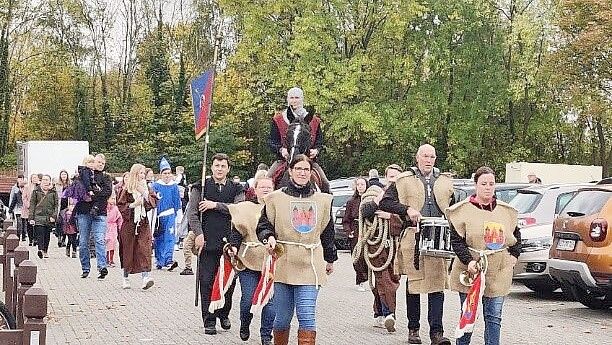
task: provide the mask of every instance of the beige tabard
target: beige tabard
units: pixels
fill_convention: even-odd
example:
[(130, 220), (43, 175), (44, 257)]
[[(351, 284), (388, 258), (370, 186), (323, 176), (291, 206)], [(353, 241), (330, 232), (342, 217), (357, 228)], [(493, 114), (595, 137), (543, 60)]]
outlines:
[[(487, 255), (488, 266), (485, 276), (485, 287), (484, 296), (489, 297), (496, 297), (508, 295), (512, 281), (513, 268), (511, 255), (507, 249), (518, 242), (513, 233), (517, 225), (517, 218), (518, 212), (508, 204), (498, 200), (497, 205), (493, 211), (483, 210), (475, 206), (467, 199), (457, 204), (452, 206), (446, 210), (447, 218), (461, 237), (465, 238), (468, 247), (478, 251), (494, 251)], [(459, 278), (460, 273), (468, 268), (455, 258), (451, 271), (450, 284), (452, 290), (467, 293), (468, 288), (460, 283)], [(478, 259), (479, 254), (474, 251), (470, 250), (474, 259)]]
[(292, 285), (325, 285), (327, 278), (325, 268), (326, 264), (324, 260), (320, 237), (330, 220), (332, 195), (317, 192), (307, 198), (292, 197), (281, 190), (277, 190), (267, 195), (264, 200), (266, 207), (266, 215), (274, 227), (276, 240), (284, 246), (285, 252), (276, 262), (275, 281)]
[[(443, 291), (447, 286), (447, 264), (444, 258), (439, 258), (421, 255), (419, 259), (419, 271), (414, 266), (415, 237), (416, 227), (409, 227), (404, 230), (398, 246), (394, 268), (395, 274), (403, 274), (407, 276), (409, 293), (417, 294)], [(398, 175), (396, 183), (398, 194), (399, 202), (420, 211), (423, 207), (426, 200), (423, 181), (410, 170)], [(445, 174), (440, 174), (433, 184), (433, 191), (438, 208), (443, 211), (448, 207), (454, 192), (452, 179)]]
[(236, 230), (242, 235), (243, 239), (238, 252), (238, 256), (247, 268), (254, 271), (261, 271), (264, 260), (268, 252), (257, 238), (256, 231), (257, 224), (263, 208), (263, 204), (259, 204), (249, 201), (245, 201), (237, 204), (228, 204), (232, 223)]

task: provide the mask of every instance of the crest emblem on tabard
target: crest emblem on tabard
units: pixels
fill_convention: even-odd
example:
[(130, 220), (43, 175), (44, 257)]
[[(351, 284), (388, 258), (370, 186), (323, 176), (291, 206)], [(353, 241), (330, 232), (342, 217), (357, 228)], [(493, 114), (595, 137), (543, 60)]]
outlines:
[(316, 203), (312, 201), (293, 201), (290, 203), (291, 215), (291, 223), (294, 229), (298, 232), (304, 234), (309, 233), (314, 230), (316, 224), (317, 218), (317, 210)]
[(494, 222), (484, 222), (484, 241), (487, 248), (491, 250), (496, 250), (500, 249), (504, 246), (505, 242), (504, 228), (502, 224)]

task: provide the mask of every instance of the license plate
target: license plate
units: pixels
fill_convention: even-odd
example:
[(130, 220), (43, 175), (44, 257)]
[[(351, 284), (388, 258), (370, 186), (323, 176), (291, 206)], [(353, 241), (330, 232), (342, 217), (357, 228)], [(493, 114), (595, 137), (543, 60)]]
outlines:
[(569, 251), (573, 251), (575, 247), (576, 242), (575, 240), (563, 239), (559, 239), (557, 245), (557, 250)]

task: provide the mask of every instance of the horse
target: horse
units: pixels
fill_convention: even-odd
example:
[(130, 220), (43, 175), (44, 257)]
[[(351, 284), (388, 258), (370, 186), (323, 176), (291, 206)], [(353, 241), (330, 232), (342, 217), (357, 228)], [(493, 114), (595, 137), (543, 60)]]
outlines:
[[(299, 120), (296, 120), (288, 126), (286, 139), (284, 144), (288, 151), (288, 155), (286, 159), (275, 173), (273, 179), (275, 183), (275, 189), (278, 189), (287, 186), (289, 182), (289, 177), (288, 168), (295, 159), (298, 154), (303, 154), (308, 155), (312, 142), (310, 126), (303, 121)], [(320, 176), (313, 168), (311, 176), (311, 181), (320, 191), (322, 185)]]

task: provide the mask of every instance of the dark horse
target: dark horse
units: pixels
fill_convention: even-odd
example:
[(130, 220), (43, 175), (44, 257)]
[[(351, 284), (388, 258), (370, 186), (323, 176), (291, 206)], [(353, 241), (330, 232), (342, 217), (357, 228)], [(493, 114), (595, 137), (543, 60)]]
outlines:
[[(288, 167), (298, 154), (303, 154), (308, 155), (312, 142), (310, 130), (310, 126), (302, 121), (296, 120), (288, 126), (285, 145), (288, 151), (288, 157), (274, 174), (275, 189), (278, 189), (287, 186), (289, 180)], [(311, 182), (315, 184), (320, 191), (322, 186), (321, 177), (314, 168), (311, 175)]]

